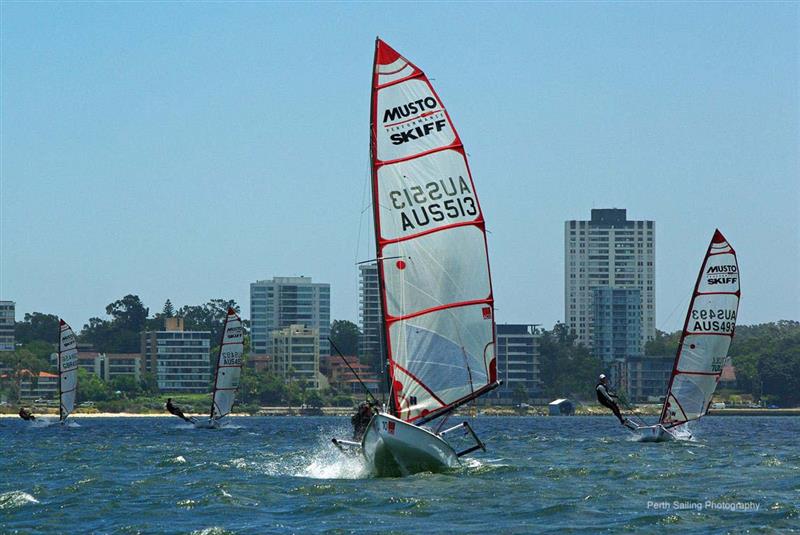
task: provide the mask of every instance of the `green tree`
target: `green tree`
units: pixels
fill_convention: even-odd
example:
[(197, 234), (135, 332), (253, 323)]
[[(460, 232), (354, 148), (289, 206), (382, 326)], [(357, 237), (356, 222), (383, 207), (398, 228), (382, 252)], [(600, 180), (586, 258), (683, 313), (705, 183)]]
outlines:
[(323, 399), (319, 391), (315, 389), (311, 389), (306, 392), (305, 397), (305, 404), (310, 407), (317, 408), (323, 406)]
[(664, 356), (675, 355), (677, 350), (678, 344), (680, 339), (681, 331), (679, 331), (672, 333), (667, 333), (656, 329), (656, 335), (654, 339), (647, 342), (645, 346), (645, 354), (651, 356)]
[(142, 376), (140, 380), (140, 389), (142, 393), (152, 395), (156, 395), (160, 393), (160, 389), (159, 389), (156, 375), (152, 372), (145, 372)]
[(211, 343), (215, 345), (221, 340), (222, 332), (228, 308), (232, 308), (239, 314), (240, 308), (235, 302), (235, 300), (213, 299), (203, 305), (182, 307), (176, 312), (176, 316), (184, 318), (184, 325), (186, 330), (211, 331)]
[(108, 384), (99, 377), (93, 373), (89, 372), (83, 368), (78, 368), (78, 375), (77, 402), (92, 401), (106, 401), (112, 398), (112, 394)]
[(34, 384), (38, 381), (39, 372), (50, 370), (51, 366), (48, 360), (42, 358), (25, 346), (12, 352), (0, 352), (0, 366), (10, 369), (9, 393), (12, 399), (20, 400), (21, 390), (21, 381), (23, 376), (30, 375)]
[(162, 312), (162, 315), (165, 317), (170, 318), (174, 316), (175, 311), (170, 299), (166, 299)]
[(512, 400), (514, 404), (519, 404), (528, 402), (528, 394), (526, 389), (521, 383), (517, 383), (514, 388), (512, 392)]
[(140, 333), (143, 329), (148, 315), (149, 309), (145, 307), (138, 296), (129, 294), (124, 297), (110, 304), (106, 308), (106, 313), (113, 318), (112, 322), (120, 329)]
[(57, 345), (59, 336), (59, 316), (37, 312), (32, 313), (26, 313), (22, 321), (16, 323), (14, 327), (16, 343), (25, 344), (35, 341), (42, 341)]
[(575, 343), (577, 337), (563, 324), (558, 322), (551, 331), (544, 330), (539, 340), (540, 358), (540, 375), (543, 385), (543, 393), (549, 398), (564, 397), (570, 397), (580, 399), (590, 399), (591, 395), (597, 377), (601, 371), (601, 364), (599, 359), (591, 355), (587, 348), (582, 345)]
[(141, 382), (137, 381), (133, 375), (120, 375), (110, 381), (110, 389), (114, 392), (120, 391), (127, 397), (136, 397), (142, 394)]
[(335, 345), (343, 355), (349, 356), (358, 355), (358, 344), (360, 332), (358, 328), (353, 322), (346, 320), (334, 320), (331, 326), (330, 337)]

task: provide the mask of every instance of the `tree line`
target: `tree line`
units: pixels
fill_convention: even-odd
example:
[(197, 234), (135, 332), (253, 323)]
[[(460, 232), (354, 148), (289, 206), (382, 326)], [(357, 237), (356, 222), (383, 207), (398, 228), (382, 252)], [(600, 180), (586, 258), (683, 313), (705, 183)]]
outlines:
[[(178, 317), (183, 319), (185, 329), (193, 331), (209, 331), (211, 335), (211, 367), (217, 353), (228, 308), (232, 308), (239, 314), (240, 308), (234, 300), (212, 299), (201, 305), (185, 305), (177, 309), (168, 298), (160, 311), (151, 315), (150, 310), (137, 295), (129, 294), (105, 306), (106, 318), (92, 317), (77, 334), (78, 343), (91, 345), (97, 352), (118, 353), (139, 353), (141, 349), (141, 332), (163, 330), (166, 318)], [(19, 400), (21, 372), (27, 369), (36, 378), (41, 371), (56, 372), (50, 357), (57, 348), (59, 328), (59, 316), (52, 314), (33, 312), (24, 314), (23, 320), (15, 323), (15, 340), (18, 347), (14, 352), (0, 353), (0, 367), (9, 369), (16, 381), (5, 381), (0, 385), (11, 399)], [(350, 396), (333, 391), (318, 392), (291, 378), (286, 380), (267, 370), (257, 371), (248, 368), (246, 364), (249, 357), (249, 321), (243, 320), (245, 331), (245, 355), (239, 397), (242, 403), (269, 405), (298, 405), (304, 403), (314, 407), (324, 404), (350, 404)], [(159, 390), (154, 373), (144, 373), (138, 381), (133, 377), (121, 376), (107, 382), (96, 375), (81, 369), (79, 375), (78, 401), (108, 402), (122, 398), (131, 399), (159, 395)], [(345, 355), (358, 354), (358, 327), (350, 321), (334, 320), (331, 330), (331, 338)]]
[[(791, 320), (780, 321), (753, 325), (736, 325), (734, 336), (728, 354), (736, 374), (736, 388), (739, 393), (750, 395), (756, 400), (761, 400), (784, 407), (800, 406), (800, 322)], [(670, 333), (657, 331), (656, 338), (646, 345), (646, 355), (676, 355), (681, 331)]]

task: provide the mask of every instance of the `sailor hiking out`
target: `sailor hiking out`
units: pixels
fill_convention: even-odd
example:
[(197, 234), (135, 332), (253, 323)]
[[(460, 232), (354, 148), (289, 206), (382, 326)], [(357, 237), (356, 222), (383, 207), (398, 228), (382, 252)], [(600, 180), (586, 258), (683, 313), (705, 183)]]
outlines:
[(187, 422), (192, 423), (195, 421), (191, 418), (185, 416), (181, 409), (176, 405), (172, 403), (172, 399), (169, 397), (166, 403), (166, 407), (167, 411), (176, 416), (186, 421)]
[(619, 420), (622, 425), (627, 425), (627, 419), (622, 416), (618, 404), (618, 396), (610, 389), (608, 379), (604, 374), (600, 374), (598, 383), (596, 386), (596, 393), (598, 402), (602, 405), (610, 409)]

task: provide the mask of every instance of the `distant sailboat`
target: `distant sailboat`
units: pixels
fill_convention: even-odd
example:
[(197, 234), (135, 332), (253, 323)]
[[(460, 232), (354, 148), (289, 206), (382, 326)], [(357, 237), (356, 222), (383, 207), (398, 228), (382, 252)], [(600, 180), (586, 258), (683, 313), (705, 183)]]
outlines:
[(59, 420), (63, 425), (66, 420), (73, 411), (75, 404), (77, 390), (78, 372), (78, 353), (76, 339), (74, 332), (68, 324), (60, 319), (58, 362), (59, 381), (58, 379), (59, 409), (60, 415)]
[(194, 425), (199, 428), (217, 428), (221, 426), (222, 419), (230, 414), (235, 400), (235, 395), (238, 388), (241, 374), (243, 347), (243, 331), (241, 319), (230, 306), (227, 312), (217, 361), (210, 413), (208, 420), (197, 420)]
[(673, 439), (677, 428), (706, 414), (711, 404), (713, 394), (720, 379), (734, 333), (740, 296), (740, 281), (736, 253), (719, 230), (716, 230), (706, 253), (691, 299), (659, 422), (651, 426), (639, 426), (633, 431), (644, 441), (660, 441)]
[[(376, 475), (402, 475), (423, 471), (435, 471), (459, 465), (458, 457), (484, 447), (466, 422), (441, 432), (421, 427), (499, 386), (496, 376), (494, 306), (483, 217), (462, 144), (449, 115), (424, 72), (378, 38), (376, 45), (372, 88), (371, 125), (372, 199), (384, 336), (390, 385), (389, 406), (372, 417), (360, 443), (333, 439), (337, 445), (359, 448)], [(447, 433), (459, 430), (470, 433), (476, 444), (458, 453), (442, 438)]]

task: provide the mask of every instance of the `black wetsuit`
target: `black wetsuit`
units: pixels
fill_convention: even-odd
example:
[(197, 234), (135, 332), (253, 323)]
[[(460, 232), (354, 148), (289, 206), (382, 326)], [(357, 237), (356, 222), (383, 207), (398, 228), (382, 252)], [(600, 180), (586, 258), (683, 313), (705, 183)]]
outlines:
[(615, 400), (617, 396), (610, 392), (607, 386), (602, 383), (597, 383), (596, 390), (597, 398), (599, 403), (608, 408), (611, 409), (615, 416), (619, 419), (622, 424), (625, 424), (625, 420), (622, 416)]
[(373, 412), (369, 404), (365, 402), (360, 405), (356, 413), (351, 417), (351, 421), (354, 430), (353, 439), (357, 441), (361, 440), (373, 416)]
[(19, 410), (19, 415), (23, 420), (28, 421), (33, 421), (35, 420), (35, 416), (28, 410), (24, 408), (23, 408)]
[(166, 409), (172, 414), (179, 417), (187, 422), (192, 422), (192, 420), (184, 415), (180, 408), (171, 403), (171, 399), (166, 402)]

